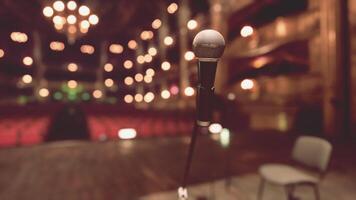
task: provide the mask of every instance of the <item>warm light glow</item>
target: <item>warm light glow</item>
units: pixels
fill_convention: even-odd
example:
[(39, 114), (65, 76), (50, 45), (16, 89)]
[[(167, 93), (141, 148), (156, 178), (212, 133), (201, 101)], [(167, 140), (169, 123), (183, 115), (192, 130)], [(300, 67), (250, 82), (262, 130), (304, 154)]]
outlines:
[(148, 68), (145, 73), (147, 74), (145, 75), (151, 76), (151, 77), (155, 75), (155, 71), (151, 68)]
[(137, 42), (134, 40), (130, 40), (128, 43), (128, 47), (133, 50), (137, 48)]
[(144, 101), (147, 103), (149, 103), (153, 101), (155, 97), (155, 95), (151, 92), (149, 92), (145, 94), (144, 97)]
[(164, 61), (161, 65), (161, 69), (165, 71), (167, 71), (171, 68), (171, 64), (167, 61)]
[(137, 133), (135, 129), (131, 128), (123, 128), (125, 129), (120, 129), (118, 132), (118, 137), (121, 139), (134, 139), (136, 137)]
[(87, 28), (80, 27), (80, 32), (84, 34), (88, 32), (89, 29)]
[(106, 87), (111, 87), (115, 84), (114, 83), (113, 79), (109, 78), (105, 80), (104, 83)]
[(93, 46), (89, 45), (83, 45), (80, 47), (80, 51), (83, 53), (88, 54), (93, 54), (95, 50), (95, 48)]
[(63, 28), (63, 24), (54, 24), (55, 29), (58, 30), (62, 30)]
[(197, 21), (192, 19), (193, 20), (189, 20), (187, 24), (187, 26), (189, 30), (193, 30), (197, 28), (198, 24)]
[(276, 24), (276, 31), (277, 35), (283, 37), (287, 35), (287, 25), (284, 19), (282, 18), (278, 18)]
[(166, 36), (164, 39), (164, 44), (168, 46), (172, 45), (174, 41), (172, 37), (170, 36)]
[(128, 94), (126, 96), (125, 94), (124, 101), (127, 103), (132, 103), (134, 99), (132, 95)]
[(124, 68), (129, 69), (131, 69), (133, 66), (133, 62), (130, 60), (126, 60), (123, 65), (124, 65)]
[(68, 32), (71, 34), (75, 34), (77, 31), (77, 30), (76, 26), (72, 25), (71, 24), (68, 28)]
[(45, 17), (49, 17), (48, 18), (53, 16), (54, 12), (52, 8), (48, 6), (46, 6), (43, 10), (43, 14)]
[(175, 85), (173, 85), (172, 87), (171, 85), (170, 92), (172, 95), (177, 95), (179, 92), (179, 87)]
[(190, 61), (194, 59), (195, 55), (192, 51), (187, 51), (184, 56), (185, 60)]
[(171, 95), (169, 91), (167, 90), (163, 90), (161, 93), (161, 97), (164, 99), (166, 99), (170, 98)]
[(143, 31), (140, 35), (141, 39), (144, 40), (148, 40), (153, 38), (154, 33), (151, 31)]
[(147, 63), (150, 63), (153, 59), (151, 55), (150, 54), (146, 54), (144, 57), (144, 61)]
[(93, 95), (94, 98), (98, 99), (102, 97), (103, 95), (102, 91), (100, 90), (94, 90), (92, 95)]
[(153, 47), (150, 47), (148, 50), (149, 55), (153, 56), (157, 55), (157, 49)]
[(74, 63), (69, 63), (67, 67), (68, 71), (72, 72), (76, 72), (78, 69), (78, 65)]
[(187, 96), (193, 96), (195, 92), (194, 88), (190, 87), (186, 87), (184, 91), (184, 94)]
[(82, 22), (81, 20), (80, 27), (84, 29), (89, 29), (90, 25), (89, 21), (85, 20), (83, 20)]
[(80, 15), (83, 16), (88, 16), (90, 14), (90, 10), (87, 6), (83, 5), (79, 7), (79, 11), (78, 9)]
[(136, 94), (134, 98), (136, 102), (142, 102), (143, 100), (143, 95), (138, 93), (139, 94)]
[(67, 4), (67, 8), (70, 10), (75, 10), (77, 7), (77, 5), (75, 1), (69, 1)]
[(153, 79), (152, 76), (146, 75), (144, 77), (144, 82), (147, 83), (151, 83)]
[(178, 4), (174, 3), (171, 3), (167, 8), (168, 13), (172, 14), (176, 12), (178, 9)]
[(228, 147), (230, 143), (230, 133), (229, 129), (223, 128), (220, 134), (220, 144), (224, 147)]
[(252, 62), (252, 66), (255, 68), (257, 68), (257, 69), (262, 67), (266, 65), (267, 63), (271, 61), (272, 60), (268, 57), (260, 57), (258, 58)]
[(3, 58), (5, 54), (5, 51), (2, 49), (0, 49), (0, 58)]
[(139, 55), (136, 60), (137, 60), (137, 63), (142, 64), (145, 62), (145, 57), (143, 55)]
[(28, 74), (26, 74), (22, 76), (22, 81), (27, 84), (31, 83), (32, 81), (32, 76)]
[(94, 25), (98, 24), (99, 20), (98, 16), (94, 14), (93, 14), (89, 16), (89, 20), (88, 18), (90, 24)]
[(124, 83), (127, 85), (132, 85), (134, 81), (134, 79), (133, 78), (128, 76), (128, 78), (127, 76), (124, 80)]
[(33, 59), (31, 57), (27, 56), (23, 58), (23, 64), (27, 66), (31, 66), (33, 63)]
[(22, 43), (24, 43), (28, 41), (28, 37), (27, 34), (20, 32), (12, 32), (10, 35), (11, 40), (15, 42)]
[(41, 88), (39, 91), (39, 95), (42, 97), (46, 97), (49, 96), (49, 90), (46, 88)]
[(50, 49), (54, 51), (63, 51), (65, 47), (64, 43), (62, 42), (56, 41), (52, 41), (50, 44)]
[(253, 28), (250, 26), (245, 26), (241, 29), (240, 33), (242, 37), (246, 37), (251, 36), (254, 32)]
[(212, 123), (209, 127), (209, 132), (214, 133), (212, 134), (217, 134), (221, 132), (223, 128), (221, 124), (217, 123)]
[(231, 101), (236, 99), (236, 95), (234, 93), (230, 92), (229, 94), (228, 92), (227, 99), (230, 100), (231, 100)]
[(122, 45), (118, 44), (111, 44), (109, 47), (109, 51), (114, 54), (121, 54), (123, 51), (124, 50)]
[(107, 72), (112, 72), (114, 67), (111, 63), (106, 63), (104, 66), (104, 70)]
[(67, 82), (67, 84), (68, 88), (73, 89), (77, 87), (78, 85), (77, 81), (73, 80), (71, 80)]
[(152, 28), (155, 29), (159, 29), (161, 27), (162, 23), (160, 19), (155, 19), (152, 23)]
[(53, 3), (53, 7), (56, 11), (61, 12), (65, 9), (65, 6), (63, 2), (61, 1), (56, 1)]
[(141, 73), (137, 73), (135, 76), (135, 80), (138, 82), (142, 82), (143, 80), (143, 75)]
[(77, 22), (77, 18), (73, 15), (69, 15), (67, 18), (68, 25), (69, 24), (75, 24)]
[(253, 88), (254, 87), (254, 83), (253, 80), (249, 79), (244, 79), (241, 83), (241, 85), (240, 85), (243, 90), (249, 90)]

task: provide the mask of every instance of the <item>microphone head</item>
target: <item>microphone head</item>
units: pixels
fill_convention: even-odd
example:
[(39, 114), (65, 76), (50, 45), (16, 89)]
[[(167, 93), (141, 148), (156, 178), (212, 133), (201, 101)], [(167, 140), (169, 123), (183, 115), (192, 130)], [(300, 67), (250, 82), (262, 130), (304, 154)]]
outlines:
[(195, 37), (193, 41), (193, 48), (195, 56), (200, 60), (213, 61), (217, 61), (222, 55), (224, 51), (225, 45), (225, 41), (223, 37), (219, 32), (212, 29), (205, 29), (207, 30), (200, 31)]

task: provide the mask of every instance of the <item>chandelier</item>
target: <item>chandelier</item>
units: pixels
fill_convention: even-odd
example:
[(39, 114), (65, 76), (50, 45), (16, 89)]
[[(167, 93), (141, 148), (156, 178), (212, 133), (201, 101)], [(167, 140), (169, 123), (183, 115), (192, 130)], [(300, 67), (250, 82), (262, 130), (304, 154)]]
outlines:
[(66, 5), (63, 1), (57, 0), (51, 6), (47, 6), (43, 8), (43, 15), (48, 18), (52, 20), (54, 27), (58, 32), (66, 34), (69, 43), (73, 44), (77, 38), (81, 37), (86, 34), (91, 26), (97, 25), (99, 21), (99, 17), (91, 12), (90, 8), (86, 5), (82, 5), (78, 6), (76, 2), (72, 0), (67, 2)]

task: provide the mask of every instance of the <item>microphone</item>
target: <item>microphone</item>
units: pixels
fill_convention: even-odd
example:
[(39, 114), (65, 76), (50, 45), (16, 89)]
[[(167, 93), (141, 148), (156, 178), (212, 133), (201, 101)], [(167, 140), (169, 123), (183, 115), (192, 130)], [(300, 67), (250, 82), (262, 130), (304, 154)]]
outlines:
[(217, 65), (219, 59), (222, 55), (224, 51), (225, 45), (225, 41), (222, 35), (218, 32), (214, 30), (210, 29), (205, 29), (207, 30), (200, 31), (195, 37), (193, 41), (193, 50), (195, 55), (198, 59), (198, 76), (197, 97), (196, 101), (197, 113), (197, 119), (196, 123), (200, 126), (209, 126), (211, 120), (212, 112), (212, 104), (214, 93), (214, 86), (215, 76)]

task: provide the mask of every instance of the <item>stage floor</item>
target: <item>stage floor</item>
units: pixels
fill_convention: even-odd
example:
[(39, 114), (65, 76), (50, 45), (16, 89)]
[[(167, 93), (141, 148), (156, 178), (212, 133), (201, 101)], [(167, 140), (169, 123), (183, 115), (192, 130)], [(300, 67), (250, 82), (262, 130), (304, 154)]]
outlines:
[[(4, 149), (0, 149), (0, 199), (13, 200), (24, 199), (49, 200), (122, 200), (153, 199), (158, 200), (159, 195), (168, 195), (164, 199), (175, 194), (175, 190), (180, 184), (189, 141), (189, 137), (167, 137), (161, 138), (140, 139), (131, 141), (113, 141), (101, 143), (94, 143), (86, 141), (70, 141), (47, 143), (39, 146)], [(209, 182), (214, 181), (217, 189), (215, 194), (216, 200), (223, 189), (225, 177), (232, 176), (232, 191), (240, 191), (238, 199), (255, 199), (254, 194), (258, 184), (257, 169), (262, 163), (273, 162), (288, 162), (294, 138), (280, 133), (241, 133), (231, 137), (230, 148), (225, 148), (217, 138), (213, 139), (209, 136), (200, 136), (195, 153), (189, 184), (199, 188), (211, 187)], [(325, 186), (321, 191), (323, 200), (335, 200), (335, 194), (339, 200), (351, 200), (355, 198), (356, 178), (356, 142), (336, 142), (330, 170), (330, 175), (326, 176)], [(211, 196), (211, 190), (204, 189), (198, 190), (197, 196)], [(269, 190), (275, 195), (283, 199), (283, 195), (277, 188)]]

